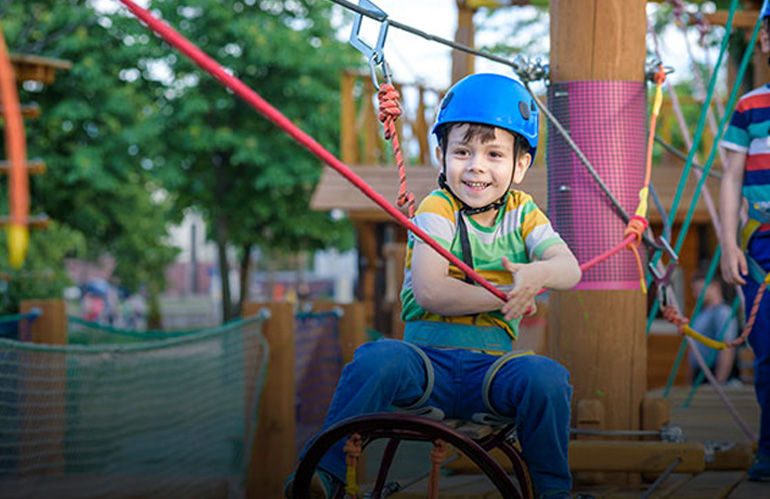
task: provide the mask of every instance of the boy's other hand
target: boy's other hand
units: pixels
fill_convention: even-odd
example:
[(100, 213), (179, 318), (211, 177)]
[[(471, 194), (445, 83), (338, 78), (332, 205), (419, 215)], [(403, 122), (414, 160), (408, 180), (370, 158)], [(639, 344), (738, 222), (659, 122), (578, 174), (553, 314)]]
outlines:
[(748, 274), (748, 267), (746, 258), (742, 250), (737, 245), (725, 246), (721, 257), (720, 262), (723, 279), (730, 284), (736, 284), (745, 285), (746, 282), (743, 276)]
[(513, 263), (504, 256), (502, 262), (504, 268), (512, 273), (514, 282), (513, 286), (506, 295), (507, 300), (500, 311), (505, 315), (505, 320), (522, 317), (524, 315), (532, 315), (536, 312), (537, 308), (535, 301), (535, 297), (542, 288), (543, 277), (541, 276), (537, 266), (532, 264), (517, 264)]

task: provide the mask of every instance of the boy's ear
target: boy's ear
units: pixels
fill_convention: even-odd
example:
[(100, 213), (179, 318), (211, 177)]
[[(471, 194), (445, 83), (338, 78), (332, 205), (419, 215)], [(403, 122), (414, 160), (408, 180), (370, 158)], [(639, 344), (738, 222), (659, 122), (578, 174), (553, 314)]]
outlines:
[(770, 33), (768, 33), (768, 25), (766, 21), (762, 21), (763, 25), (759, 33), (760, 48), (762, 52), (766, 54), (770, 52)]
[(513, 176), (513, 183), (518, 184), (522, 182), (528, 169), (531, 164), (532, 160), (532, 155), (528, 152), (524, 152), (526, 153), (521, 153), (515, 162)]
[(436, 146), (435, 151), (435, 156), (440, 166), (443, 167), (443, 159), (442, 150), (440, 146)]

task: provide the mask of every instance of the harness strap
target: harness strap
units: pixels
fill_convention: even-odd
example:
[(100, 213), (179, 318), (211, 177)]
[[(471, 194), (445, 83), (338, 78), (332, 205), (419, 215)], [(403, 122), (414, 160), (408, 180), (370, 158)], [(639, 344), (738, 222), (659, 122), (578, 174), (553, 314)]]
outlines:
[(402, 410), (411, 411), (421, 407), (426, 403), (432, 393), (435, 379), (435, 375), (433, 366), (427, 354), (420, 348), (416, 345), (408, 342), (403, 342), (416, 351), (421, 358), (423, 360), (426, 374), (426, 387), (422, 396), (414, 403), (409, 406), (398, 408)]
[[(473, 268), (473, 259), (466, 224), (463, 216), (462, 211), (458, 215), (458, 228), (461, 245), (463, 262), (470, 267)], [(465, 275), (464, 280), (470, 284), (475, 284), (473, 280), (467, 275)]]
[(491, 385), (495, 376), (505, 363), (517, 358), (529, 355), (534, 355), (533, 350), (526, 350), (524, 351), (518, 351), (510, 352), (500, 357), (490, 366), (485, 374), (482, 386), (482, 395), (484, 403), (488, 410), (494, 415), (501, 418), (506, 418), (506, 416), (497, 412), (492, 405), (489, 395), (490, 395)]

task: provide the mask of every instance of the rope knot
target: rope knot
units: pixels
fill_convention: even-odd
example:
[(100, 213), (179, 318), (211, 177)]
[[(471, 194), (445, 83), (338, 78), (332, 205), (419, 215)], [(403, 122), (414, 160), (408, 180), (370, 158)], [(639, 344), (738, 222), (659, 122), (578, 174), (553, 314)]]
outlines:
[(649, 224), (648, 220), (643, 217), (634, 214), (629, 221), (624, 233), (624, 239), (631, 235), (635, 236), (635, 241), (627, 246), (629, 250), (633, 247), (638, 247), (642, 241), (642, 236)]
[(679, 331), (679, 334), (683, 334), (682, 330), (684, 326), (689, 324), (689, 320), (686, 318), (679, 315), (675, 307), (671, 305), (663, 307), (662, 312), (663, 317), (677, 327)]
[(660, 64), (658, 70), (654, 75), (654, 80), (656, 84), (661, 84), (665, 82), (666, 80), (666, 75), (664, 67), (662, 64)]
[(383, 123), (385, 131), (385, 140), (389, 140), (396, 135), (395, 122), (402, 114), (402, 110), (399, 101), (400, 97), (399, 93), (392, 84), (385, 83), (380, 86), (380, 90), (378, 91), (379, 111), (378, 120)]

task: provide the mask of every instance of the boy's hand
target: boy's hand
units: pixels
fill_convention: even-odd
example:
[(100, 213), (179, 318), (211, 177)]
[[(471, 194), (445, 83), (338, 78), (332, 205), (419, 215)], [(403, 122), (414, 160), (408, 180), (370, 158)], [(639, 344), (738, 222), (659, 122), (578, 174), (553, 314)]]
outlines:
[(746, 258), (742, 250), (736, 245), (729, 245), (724, 248), (721, 257), (720, 262), (723, 279), (730, 284), (736, 284), (745, 285), (747, 281), (741, 276), (748, 275), (748, 267)]
[(540, 272), (537, 266), (532, 264), (515, 264), (511, 262), (506, 257), (502, 257), (502, 262), (505, 269), (512, 273), (514, 282), (513, 286), (507, 294), (507, 300), (501, 310), (507, 320), (521, 317), (525, 314), (532, 315), (536, 312), (537, 308), (535, 301), (535, 297), (542, 288), (543, 277)]

